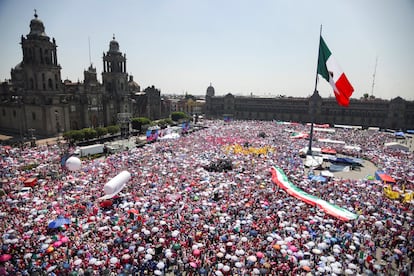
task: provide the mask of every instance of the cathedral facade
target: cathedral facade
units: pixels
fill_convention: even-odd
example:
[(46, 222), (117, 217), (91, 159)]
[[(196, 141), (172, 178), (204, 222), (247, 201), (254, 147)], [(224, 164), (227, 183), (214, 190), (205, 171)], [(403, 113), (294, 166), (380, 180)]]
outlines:
[(385, 129), (403, 130), (414, 129), (414, 101), (407, 101), (398, 96), (392, 100), (372, 99), (352, 99), (348, 108), (340, 107), (334, 98), (323, 98), (316, 92), (311, 97), (305, 98), (283, 97), (268, 98), (237, 96), (230, 94), (223, 96), (215, 96), (215, 90), (211, 85), (207, 88), (206, 95), (206, 107), (205, 105), (206, 118), (214, 119), (232, 118), (238, 120), (276, 120), (306, 123), (311, 122), (313, 117), (316, 123), (333, 125), (337, 124), (344, 125), (356, 125), (364, 128), (373, 127), (377, 127)]
[(61, 79), (61, 67), (58, 62), (57, 45), (55, 40), (46, 35), (44, 25), (35, 12), (34, 18), (30, 23), (30, 33), (25, 37), (21, 36), (21, 46), (23, 54), (23, 60), (11, 70), (11, 79), (2, 83), (0, 87), (0, 129), (5, 132), (18, 134), (22, 137), (31, 133), (37, 136), (51, 136), (59, 134), (65, 131), (91, 127), (106, 126), (116, 124), (134, 117), (147, 117), (153, 120), (161, 118), (161, 92), (153, 86), (147, 88), (142, 91), (140, 87), (126, 71), (126, 55), (120, 52), (119, 45), (114, 36), (109, 45), (109, 51), (103, 53), (103, 62), (102, 83), (98, 82), (96, 69), (91, 65), (84, 72), (84, 82), (73, 82)]

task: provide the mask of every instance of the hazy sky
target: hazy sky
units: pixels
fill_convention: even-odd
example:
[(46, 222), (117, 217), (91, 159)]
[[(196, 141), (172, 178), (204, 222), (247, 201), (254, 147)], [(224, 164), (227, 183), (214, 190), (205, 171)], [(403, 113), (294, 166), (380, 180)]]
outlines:
[[(144, 88), (151, 85), (161, 89), (161, 93), (192, 94), (204, 94), (211, 81), (218, 96), (226, 94), (274, 96), (280, 94), (305, 97), (313, 93), (314, 88), (320, 25), (323, 25), (322, 35), (331, 51), (355, 88), (353, 98), (359, 98), (365, 93), (371, 93), (375, 63), (378, 56), (374, 92), (375, 97), (389, 99), (399, 96), (414, 101), (414, 0), (337, 0), (284, 0), (255, 1), (233, 0), (122, 0), (118, 1), (100, 0), (75, 0), (67, 1), (45, 0), (0, 0), (0, 34), (1, 38), (0, 65), (0, 80), (10, 79), (10, 69), (22, 61), (22, 51), (19, 44), (21, 35), (27, 35), (30, 30), (29, 25), (36, 8), (40, 20), (44, 23), (47, 35), (55, 38), (58, 46), (58, 61), (62, 67), (62, 79), (68, 78), (74, 81), (83, 80), (83, 70), (89, 66), (89, 55), (88, 38), (90, 38), (91, 59), (101, 80), (103, 52), (107, 52), (114, 33), (122, 52), (127, 54), (127, 71)], [(317, 88), (323, 97), (333, 96), (329, 84), (321, 78)]]

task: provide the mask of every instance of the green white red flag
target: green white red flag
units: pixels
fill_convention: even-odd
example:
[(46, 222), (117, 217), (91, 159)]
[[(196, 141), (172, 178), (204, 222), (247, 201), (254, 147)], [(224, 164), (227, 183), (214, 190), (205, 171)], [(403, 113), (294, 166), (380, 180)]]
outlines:
[(319, 51), (319, 57), (318, 62), (317, 73), (321, 75), (325, 79), (329, 82), (333, 89), (338, 104), (345, 107), (349, 106), (350, 98), (354, 90), (354, 89), (348, 80), (345, 74), (339, 65), (334, 58), (331, 52), (321, 36), (320, 38)]

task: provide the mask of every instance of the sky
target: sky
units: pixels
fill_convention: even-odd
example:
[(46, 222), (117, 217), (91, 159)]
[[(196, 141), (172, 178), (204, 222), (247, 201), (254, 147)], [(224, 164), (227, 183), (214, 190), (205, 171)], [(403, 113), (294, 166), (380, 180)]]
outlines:
[[(352, 98), (361, 98), (365, 92), (378, 98), (391, 99), (399, 96), (408, 100), (414, 100), (414, 0), (340, 0), (336, 1), (320, 0), (155, 0), (148, 1), (142, 0), (73, 0), (69, 1), (43, 0), (0, 0), (0, 35), (2, 39), (0, 51), (0, 80), (10, 79), (10, 70), (22, 60), (20, 37), (30, 32), (30, 22), (34, 17), (34, 8), (44, 24), (46, 33), (50, 38), (54, 37), (58, 46), (58, 61), (62, 67), (61, 74), (63, 79), (83, 81), (83, 71), (93, 62), (101, 81), (103, 52), (109, 51), (109, 43), (114, 35), (127, 59), (127, 71), (142, 88), (154, 85), (163, 94), (183, 94), (204, 95), (211, 82), (217, 95), (233, 94), (271, 97), (282, 95), (297, 97), (308, 97), (314, 92), (319, 42), (319, 34), (321, 24), (323, 38), (355, 89)], [(332, 88), (320, 76), (317, 88), (323, 98), (333, 96)]]

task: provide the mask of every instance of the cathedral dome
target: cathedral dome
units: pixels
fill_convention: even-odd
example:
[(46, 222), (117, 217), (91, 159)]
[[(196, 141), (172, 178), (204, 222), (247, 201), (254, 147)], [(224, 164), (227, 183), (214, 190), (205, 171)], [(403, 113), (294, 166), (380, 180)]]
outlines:
[(210, 85), (207, 89), (206, 94), (207, 96), (212, 97), (215, 95), (215, 90), (213, 86), (212, 86), (210, 82)]
[(113, 40), (110, 41), (109, 51), (112, 52), (119, 52), (119, 43), (115, 40), (115, 36), (113, 36)]
[(128, 83), (128, 87), (129, 91), (134, 92), (140, 92), (140, 87), (138, 83), (133, 80), (133, 76), (130, 76), (129, 79)]
[(42, 21), (38, 19), (38, 14), (37, 16), (36, 10), (34, 16), (35, 18), (31, 20), (30, 25), (30, 34), (28, 35), (46, 36), (45, 29), (44, 25)]

